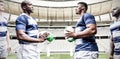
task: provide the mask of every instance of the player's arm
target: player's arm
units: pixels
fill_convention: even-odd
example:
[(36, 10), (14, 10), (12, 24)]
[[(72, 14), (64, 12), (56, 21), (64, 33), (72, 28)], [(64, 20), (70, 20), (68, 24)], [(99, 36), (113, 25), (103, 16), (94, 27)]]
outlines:
[(67, 38), (68, 37), (81, 38), (88, 37), (96, 34), (97, 30), (96, 28), (96, 24), (87, 24), (86, 26), (87, 28), (83, 31), (76, 33), (68, 31), (68, 33), (66, 33)]
[(31, 37), (26, 34), (25, 32), (27, 24), (27, 20), (23, 17), (25, 16), (21, 16), (17, 18), (16, 23), (16, 30), (17, 38), (24, 41), (31, 42), (43, 42), (45, 40), (45, 36), (41, 35), (41, 38), (37, 38), (39, 39)]
[(75, 36), (73, 37), (78, 38), (88, 37), (96, 34), (97, 30), (96, 28), (96, 24), (87, 24), (86, 28), (87, 27), (84, 31), (83, 31), (76, 33), (74, 33)]
[(113, 59), (114, 52), (114, 48), (113, 37), (111, 37), (110, 44), (110, 55), (109, 59)]
[(84, 19), (85, 17), (84, 21), (86, 25), (86, 29), (77, 33), (70, 32), (66, 35), (68, 35), (68, 37), (81, 38), (88, 37), (96, 34), (97, 32), (96, 26), (96, 22), (94, 16), (90, 15), (84, 15)]
[(24, 30), (18, 30), (16, 31), (18, 39), (23, 40), (29, 42), (35, 42), (33, 43), (38, 42), (43, 42), (45, 39), (45, 37), (41, 35), (41, 38), (34, 38), (27, 35)]
[(10, 38), (9, 31), (7, 31), (6, 42), (7, 40), (7, 49), (9, 53), (11, 50), (10, 42)]

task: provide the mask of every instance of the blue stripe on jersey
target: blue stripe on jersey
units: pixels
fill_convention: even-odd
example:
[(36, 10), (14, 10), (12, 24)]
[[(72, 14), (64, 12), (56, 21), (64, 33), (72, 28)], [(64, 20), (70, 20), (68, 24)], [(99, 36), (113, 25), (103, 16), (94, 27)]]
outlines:
[(0, 32), (0, 37), (5, 37), (7, 33), (7, 31), (5, 32)]
[(114, 43), (116, 43), (120, 42), (120, 36), (118, 37), (113, 38), (114, 40), (113, 39)]
[(114, 49), (114, 54), (116, 55), (120, 55), (120, 49)]
[(37, 25), (29, 25), (26, 27), (30, 29), (27, 29), (27, 31), (34, 30), (38, 29)]
[(7, 33), (7, 29), (8, 23), (6, 18), (4, 17), (0, 19), (2, 19), (0, 22), (0, 37), (6, 37)]
[[(37, 23), (34, 18), (31, 17), (25, 14), (23, 14), (17, 18), (16, 23), (16, 30), (24, 30), (27, 35), (31, 37), (36, 38), (37, 38), (38, 30)], [(30, 42), (24, 42), (26, 41), (19, 40), (20, 45), (21, 44), (25, 44)], [(37, 37), (35, 37), (35, 36), (36, 36)]]
[[(82, 40), (82, 45), (80, 41), (80, 44), (76, 45), (75, 51), (77, 52), (78, 51), (98, 51), (98, 48), (95, 40), (95, 36), (88, 36), (90, 37), (80, 38), (78, 39)], [(77, 28), (79, 28), (79, 31), (82, 31), (86, 29), (87, 28), (86, 25), (89, 24), (96, 24), (96, 22), (94, 16), (88, 13), (87, 13), (83, 15), (81, 19), (77, 22), (76, 27)], [(76, 38), (76, 40), (77, 40), (77, 39)]]
[(120, 29), (120, 21), (116, 22), (115, 21), (112, 25), (111, 23), (110, 29), (111, 33), (114, 31), (119, 31)]
[(0, 26), (7, 26), (7, 22), (0, 22)]
[(120, 26), (116, 26), (115, 28), (111, 28), (110, 32), (111, 30), (111, 32), (115, 31), (119, 31), (120, 30)]
[(83, 15), (83, 19), (86, 25), (87, 24), (96, 24), (96, 22), (94, 16), (88, 13), (87, 13)]
[(75, 48), (75, 52), (82, 51), (98, 51), (98, 48), (97, 43), (93, 42), (86, 42), (88, 43), (84, 43), (76, 46)]
[(110, 30), (113, 37), (114, 47), (115, 45), (114, 52), (115, 55), (120, 55), (120, 21), (118, 21), (114, 22), (112, 25), (111, 23)]
[[(26, 21), (26, 19), (27, 17), (23, 15), (22, 15), (18, 17), (16, 21), (16, 30), (26, 30), (27, 19)], [(25, 19), (25, 17), (26, 17), (26, 18)]]

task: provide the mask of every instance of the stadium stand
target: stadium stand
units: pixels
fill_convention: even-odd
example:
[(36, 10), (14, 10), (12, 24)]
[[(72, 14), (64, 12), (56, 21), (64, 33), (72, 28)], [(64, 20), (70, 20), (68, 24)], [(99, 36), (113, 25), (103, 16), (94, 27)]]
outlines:
[[(52, 6), (56, 3), (50, 5), (50, 2), (46, 1), (48, 2), (42, 1), (38, 1), (40, 2), (44, 2), (42, 3), (40, 4), (34, 4), (34, 14), (33, 12), (32, 16), (38, 19), (39, 32), (40, 31), (49, 31), (55, 35), (56, 39), (55, 41), (50, 44), (49, 43), (49, 47), (43, 43), (40, 43), (40, 46), (41, 52), (45, 52), (49, 50), (51, 52), (68, 52), (72, 50), (72, 51), (75, 50), (70, 48), (74, 47), (73, 41), (72, 43), (70, 43), (65, 40), (64, 39), (64, 33), (63, 33), (65, 26), (69, 26), (69, 25), (74, 27), (77, 20), (78, 19), (79, 19), (78, 15), (75, 14), (75, 10), (74, 10), (76, 7), (75, 3), (79, 1), (73, 1), (67, 3), (69, 3), (73, 2), (73, 5), (68, 5), (70, 4), (66, 5), (65, 3), (65, 6), (61, 5)], [(88, 3), (89, 4), (88, 11), (88, 12), (93, 14), (94, 16), (95, 14), (95, 18), (97, 22), (97, 27), (98, 27), (97, 29), (98, 31), (96, 35), (97, 41), (99, 48), (100, 51), (104, 52), (108, 52), (109, 50), (109, 42), (110, 36), (109, 25), (115, 20), (111, 15), (111, 10), (113, 6), (115, 6), (119, 5), (119, 0), (98, 0), (98, 1), (96, 0), (96, 1)], [(12, 47), (12, 52), (16, 52), (16, 51), (18, 47), (18, 43), (16, 39), (15, 26), (15, 21), (19, 14), (22, 12), (20, 6), (20, 0), (5, 0), (5, 8), (6, 6), (5, 10), (5, 14), (9, 20), (9, 29), (11, 37), (11, 39), (15, 39), (10, 41), (13, 43), (11, 43)], [(62, 4), (62, 2), (56, 2), (59, 4), (61, 3)], [(45, 5), (47, 3), (49, 4), (47, 5)], [(48, 49), (45, 48), (48, 47)], [(86, 1), (88, 0), (83, 0)], [(105, 43), (107, 42), (108, 44)], [(45, 3), (45, 4), (42, 4), (44, 3)]]

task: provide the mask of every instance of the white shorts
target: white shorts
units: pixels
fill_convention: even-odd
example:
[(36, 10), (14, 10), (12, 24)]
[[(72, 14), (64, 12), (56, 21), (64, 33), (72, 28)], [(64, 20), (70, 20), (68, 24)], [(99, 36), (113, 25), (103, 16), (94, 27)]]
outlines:
[(114, 59), (120, 59), (120, 55), (114, 55)]
[(75, 52), (74, 57), (74, 59), (98, 59), (98, 52), (94, 51), (96, 52), (92, 51), (78, 51), (80, 52)]
[(7, 47), (6, 40), (2, 40), (4, 41), (0, 40), (0, 58), (6, 58), (7, 56)]
[(35, 44), (31, 45), (33, 44), (20, 44), (17, 55), (18, 59), (40, 59), (40, 50), (38, 44), (34, 45)]

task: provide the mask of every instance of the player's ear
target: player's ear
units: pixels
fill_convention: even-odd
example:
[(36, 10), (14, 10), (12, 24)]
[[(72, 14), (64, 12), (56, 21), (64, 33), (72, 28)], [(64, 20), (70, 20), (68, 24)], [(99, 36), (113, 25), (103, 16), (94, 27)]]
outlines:
[(22, 9), (25, 10), (26, 8), (26, 6), (23, 6)]
[(81, 10), (85, 10), (85, 7), (82, 7)]

